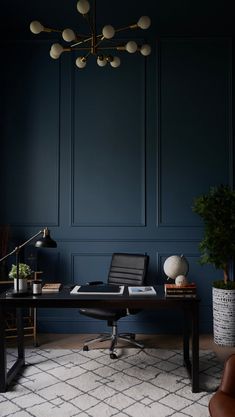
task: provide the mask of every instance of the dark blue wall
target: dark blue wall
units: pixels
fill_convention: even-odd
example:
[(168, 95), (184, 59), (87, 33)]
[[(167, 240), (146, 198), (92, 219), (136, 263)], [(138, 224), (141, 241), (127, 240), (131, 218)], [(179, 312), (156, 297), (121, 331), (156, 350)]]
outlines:
[[(17, 36), (1, 42), (1, 50), (4, 60), (1, 65), (1, 178), (1, 223), (11, 224), (12, 241), (20, 243), (45, 226), (49, 227), (58, 244), (57, 250), (38, 251), (38, 269), (44, 270), (44, 280), (68, 283), (84, 283), (93, 279), (105, 279), (112, 253), (116, 251), (148, 253), (150, 257), (149, 283), (160, 284), (166, 281), (161, 266), (169, 255), (185, 253), (190, 265), (189, 279), (196, 282), (201, 300), (201, 332), (212, 331), (211, 284), (222, 273), (209, 266), (200, 267), (198, 245), (203, 233), (202, 225), (191, 209), (193, 198), (213, 185), (221, 183), (233, 183), (234, 166), (232, 120), (232, 38), (221, 33), (215, 35), (213, 28), (203, 26), (203, 35), (190, 36), (188, 23), (179, 35), (170, 8), (168, 11), (175, 33), (165, 36), (163, 18), (153, 0), (146, 3), (147, 11), (151, 12), (153, 24), (148, 40), (152, 46), (153, 53), (147, 58), (125, 54), (120, 69), (98, 68), (95, 62), (89, 62), (85, 70), (75, 68), (73, 54), (65, 54), (59, 62), (51, 60), (48, 53), (52, 42), (45, 38)], [(54, 332), (96, 332), (103, 329), (103, 325), (79, 316), (77, 311), (52, 310), (40, 312), (40, 330)], [(161, 333), (181, 330), (181, 320), (169, 313), (150, 314), (146, 312), (123, 321), (123, 331), (131, 328), (135, 331)], [(30, 246), (25, 253), (26, 259), (35, 253)], [(25, 31), (25, 16), (22, 10), (22, 26)], [(36, 11), (29, 21), (40, 17)], [(157, 31), (157, 21), (160, 21), (161, 33)], [(136, 6), (139, 11), (141, 2), (137, 1)]]

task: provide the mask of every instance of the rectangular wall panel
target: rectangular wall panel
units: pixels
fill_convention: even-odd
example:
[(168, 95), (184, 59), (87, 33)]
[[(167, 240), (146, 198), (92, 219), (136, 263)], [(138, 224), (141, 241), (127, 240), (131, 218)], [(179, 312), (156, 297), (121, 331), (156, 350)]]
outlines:
[(112, 254), (98, 253), (71, 253), (71, 260), (72, 264), (71, 268), (72, 272), (72, 282), (86, 285), (85, 284), (92, 281), (98, 281), (96, 280), (102, 281), (106, 284), (108, 277), (108, 273), (111, 260)]
[(59, 152), (59, 133), (60, 83), (59, 64), (44, 58), (48, 53), (48, 43), (38, 43), (20, 42), (15, 44), (13, 49), (11, 43), (4, 46), (5, 59), (3, 64), (1, 81), (3, 86), (2, 100), (3, 114), (1, 139), (2, 143), (2, 152), (1, 159), (4, 166), (4, 197), (6, 210), (3, 216), (6, 222), (19, 225), (36, 225), (41, 224), (58, 225)]
[(72, 89), (74, 96), (73, 101), (74, 131), (73, 135), (72, 154), (71, 188), (72, 226), (145, 226), (145, 66), (144, 61), (140, 56), (130, 57), (125, 54), (121, 67), (116, 69), (110, 67), (98, 68), (94, 58), (90, 57), (84, 70), (74, 70), (74, 82)]
[(229, 114), (231, 85), (230, 84), (230, 67), (231, 61), (229, 40), (225, 39), (169, 39), (161, 41), (160, 49), (159, 78), (160, 93), (159, 98), (160, 125), (159, 129), (160, 137), (159, 171), (158, 178), (160, 193), (158, 197), (158, 223), (162, 226), (186, 226), (199, 224), (191, 209), (194, 197), (208, 190), (210, 186), (217, 185), (221, 183), (228, 183), (230, 171), (229, 160), (230, 123)]

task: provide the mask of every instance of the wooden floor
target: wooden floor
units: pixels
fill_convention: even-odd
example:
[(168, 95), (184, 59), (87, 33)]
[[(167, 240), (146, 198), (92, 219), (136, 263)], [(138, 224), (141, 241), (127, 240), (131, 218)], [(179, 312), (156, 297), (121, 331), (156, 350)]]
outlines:
[[(78, 349), (82, 347), (85, 341), (94, 337), (98, 335), (90, 334), (39, 334), (38, 337), (39, 346), (42, 348), (55, 349), (57, 348), (62, 349), (70, 348), (73, 349)], [(136, 335), (136, 339), (144, 342), (145, 347), (171, 348), (177, 349), (182, 347), (182, 336), (172, 335), (142, 335)], [(223, 347), (219, 346), (214, 343), (212, 335), (200, 335), (200, 349), (206, 349), (214, 351), (220, 360), (224, 361), (230, 354), (235, 353), (235, 347)], [(93, 344), (91, 348), (106, 348), (110, 345), (107, 342)], [(117, 346), (124, 346), (126, 342), (122, 342), (124, 343)]]

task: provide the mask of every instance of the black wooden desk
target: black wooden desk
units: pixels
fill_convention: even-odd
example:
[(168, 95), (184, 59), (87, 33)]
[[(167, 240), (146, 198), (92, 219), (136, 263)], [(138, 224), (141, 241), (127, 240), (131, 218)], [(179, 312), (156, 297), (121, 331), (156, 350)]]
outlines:
[[(45, 294), (38, 296), (16, 297), (7, 297), (5, 292), (0, 295), (0, 392), (5, 392), (7, 388), (25, 362), (22, 312), (22, 308), (28, 307), (47, 308), (79, 308), (83, 307), (106, 308), (132, 308), (153, 310), (162, 309), (181, 309), (184, 314), (183, 354), (184, 363), (191, 378), (192, 384), (192, 392), (199, 392), (199, 298), (165, 298), (162, 287), (155, 287), (157, 294), (156, 296), (129, 296), (126, 287), (123, 295), (117, 295), (113, 296), (107, 295), (70, 295), (70, 289), (65, 287), (59, 293), (49, 294)], [(8, 309), (13, 307), (16, 308), (18, 358), (12, 367), (7, 371), (7, 359), (4, 332), (5, 315)], [(190, 346), (191, 344), (191, 359), (190, 356)], [(190, 344), (190, 333), (192, 339)]]

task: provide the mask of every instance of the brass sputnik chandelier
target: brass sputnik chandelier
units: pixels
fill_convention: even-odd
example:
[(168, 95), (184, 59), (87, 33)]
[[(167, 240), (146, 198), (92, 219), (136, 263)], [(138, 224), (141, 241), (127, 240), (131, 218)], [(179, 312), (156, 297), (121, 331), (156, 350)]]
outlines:
[(76, 59), (76, 66), (81, 69), (85, 67), (90, 56), (95, 56), (97, 61), (98, 66), (103, 67), (108, 63), (114, 68), (119, 67), (121, 61), (119, 56), (114, 56), (112, 51), (126, 51), (132, 54), (139, 51), (144, 56), (148, 56), (151, 52), (151, 47), (147, 44), (138, 44), (134, 41), (123, 42), (113, 39), (115, 34), (130, 29), (148, 29), (152, 23), (148, 16), (143, 16), (135, 23), (128, 26), (116, 29), (109, 24), (104, 26), (101, 34), (97, 34), (96, 23), (96, 1), (94, 0), (93, 7), (93, 12), (90, 11), (91, 8), (88, 0), (79, 0), (77, 3), (77, 10), (86, 20), (89, 26), (90, 31), (89, 35), (78, 34), (69, 28), (62, 30), (45, 27), (38, 21), (31, 22), (30, 29), (32, 33), (37, 34), (44, 32), (61, 33), (64, 41), (71, 44), (68, 46), (55, 43), (51, 46), (50, 53), (51, 58), (57, 59), (65, 52), (77, 51), (79, 55)]

